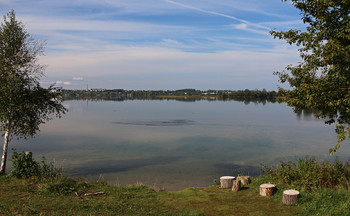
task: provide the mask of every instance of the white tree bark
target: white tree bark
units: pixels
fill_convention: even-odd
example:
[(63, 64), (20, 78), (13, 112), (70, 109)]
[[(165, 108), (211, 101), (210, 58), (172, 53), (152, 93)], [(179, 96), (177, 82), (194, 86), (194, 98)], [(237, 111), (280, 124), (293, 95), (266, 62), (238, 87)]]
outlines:
[(7, 152), (9, 140), (9, 129), (6, 129), (5, 136), (4, 134), (4, 139), (3, 152), (1, 161), (0, 174), (4, 174), (5, 172), (7, 157)]

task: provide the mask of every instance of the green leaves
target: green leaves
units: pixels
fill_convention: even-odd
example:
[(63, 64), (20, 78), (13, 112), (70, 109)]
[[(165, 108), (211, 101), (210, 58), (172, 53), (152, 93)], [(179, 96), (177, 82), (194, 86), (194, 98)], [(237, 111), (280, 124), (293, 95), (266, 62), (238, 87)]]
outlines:
[(10, 11), (4, 18), (4, 22), (0, 26), (0, 130), (4, 130), (11, 127), (11, 136), (27, 137), (32, 136), (39, 130), (39, 125), (45, 121), (50, 119), (50, 114), (56, 114), (59, 118), (66, 110), (61, 104), (61, 100), (58, 92), (54, 92), (52, 86), (48, 89), (42, 88), (39, 83), (39, 79), (43, 71), (44, 67), (37, 63), (38, 56), (42, 53), (43, 47), (43, 43), (35, 41), (26, 31), (23, 24), (17, 20), (14, 11)]
[[(274, 73), (280, 77), (280, 83), (288, 82), (292, 90), (286, 90), (284, 100), (289, 106), (293, 106), (295, 110), (306, 109), (316, 110), (317, 116), (325, 117), (326, 123), (332, 123), (337, 121), (347, 127), (350, 123), (349, 110), (348, 112), (350, 93), (350, 1), (345, 0), (293, 0), (293, 5), (301, 11), (302, 19), (307, 26), (307, 31), (303, 32), (299, 30), (290, 29), (292, 30), (278, 32), (273, 29), (270, 33), (276, 38), (286, 40), (287, 43), (299, 46), (300, 57), (304, 61), (294, 66), (290, 65), (286, 67), (286, 71)], [(334, 153), (340, 146), (339, 142), (345, 139), (338, 139), (337, 145), (329, 152)]]
[[(23, 24), (17, 20), (13, 10), (4, 16), (4, 20), (0, 27), (0, 131), (9, 131), (10, 137), (16, 136), (24, 138), (34, 136), (39, 130), (39, 125), (50, 119), (52, 115), (60, 118), (66, 111), (61, 103), (62, 101), (59, 91), (55, 90), (52, 86), (47, 89), (40, 87), (39, 80), (43, 73), (44, 67), (38, 63), (38, 56), (43, 53), (43, 49), (44, 43), (36, 41), (27, 33)], [(6, 160), (1, 162), (5, 164)], [(5, 170), (0, 170), (1, 173)]]

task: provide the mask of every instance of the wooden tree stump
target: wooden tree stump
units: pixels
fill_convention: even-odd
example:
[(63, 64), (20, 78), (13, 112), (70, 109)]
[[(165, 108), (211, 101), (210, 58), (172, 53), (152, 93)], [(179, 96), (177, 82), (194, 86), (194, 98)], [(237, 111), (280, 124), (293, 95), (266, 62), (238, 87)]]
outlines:
[(241, 180), (241, 184), (243, 185), (247, 185), (250, 184), (250, 177), (248, 176), (241, 176), (237, 177), (237, 180)]
[(271, 184), (263, 184), (261, 185), (260, 186), (260, 195), (263, 196), (272, 196), (274, 194), (275, 190), (275, 185)]
[(220, 178), (221, 188), (232, 188), (233, 184), (233, 180), (237, 179), (236, 178), (232, 176), (223, 176), (221, 177)]
[(232, 191), (236, 192), (239, 191), (240, 191), (241, 187), (241, 180), (234, 180), (233, 182)]
[(287, 190), (283, 192), (283, 195), (282, 202), (287, 205), (292, 205), (297, 203), (299, 199), (300, 194), (299, 191), (295, 190)]

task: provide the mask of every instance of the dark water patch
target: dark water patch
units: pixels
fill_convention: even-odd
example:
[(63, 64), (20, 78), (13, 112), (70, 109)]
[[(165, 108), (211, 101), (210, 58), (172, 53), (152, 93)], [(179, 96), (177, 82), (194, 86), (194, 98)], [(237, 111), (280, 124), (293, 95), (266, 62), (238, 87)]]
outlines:
[(241, 143), (235, 142), (230, 139), (223, 138), (219, 137), (214, 137), (204, 136), (202, 137), (199, 136), (195, 137), (188, 137), (177, 140), (179, 141), (177, 142), (183, 144), (174, 150), (174, 152), (179, 153), (185, 154), (208, 155), (215, 155), (219, 154), (222, 155), (227, 153), (228, 152), (237, 151), (241, 149), (243, 145)]
[(165, 157), (159, 156), (161, 157), (145, 158), (138, 159), (120, 160), (105, 160), (91, 161), (80, 165), (79, 167), (68, 170), (69, 174), (74, 176), (85, 175), (91, 175), (121, 172), (124, 171), (128, 171), (142, 167), (160, 164), (168, 164), (173, 163), (179, 161), (183, 157)]
[(229, 175), (236, 176), (240, 175), (245, 176), (245, 175), (252, 176), (257, 176), (262, 174), (258, 167), (247, 165), (241, 165), (230, 163), (219, 163), (214, 165), (217, 170), (218, 176), (224, 176)]
[(75, 152), (78, 156), (82, 148), (86, 151), (102, 152), (112, 152), (116, 151), (121, 152), (138, 152), (163, 153), (163, 148), (160, 146), (155, 146), (154, 143), (147, 140), (144, 142), (139, 142), (121, 141), (117, 139), (110, 138), (102, 136), (86, 135), (84, 134), (59, 136), (57, 135), (47, 133), (39, 136), (34, 140), (33, 139), (23, 140), (14, 140), (11, 144), (19, 151), (30, 151), (38, 153), (66, 152), (68, 148), (70, 152)]
[(350, 162), (350, 156), (339, 158), (340, 157), (335, 157), (325, 153), (326, 154), (320, 155), (303, 155), (301, 154), (297, 156), (292, 156), (276, 157), (273, 161), (268, 164), (264, 164), (264, 165), (271, 166), (279, 166), (281, 162), (297, 162), (297, 160), (303, 159), (307, 159), (314, 158), (319, 161), (328, 161), (332, 163), (336, 160), (339, 160), (343, 162)]
[(176, 120), (172, 120), (158, 121), (153, 120), (149, 121), (139, 121), (121, 122), (112, 122), (112, 124), (127, 125), (146, 126), (179, 126), (194, 125), (195, 123), (195, 121), (189, 120), (180, 119)]

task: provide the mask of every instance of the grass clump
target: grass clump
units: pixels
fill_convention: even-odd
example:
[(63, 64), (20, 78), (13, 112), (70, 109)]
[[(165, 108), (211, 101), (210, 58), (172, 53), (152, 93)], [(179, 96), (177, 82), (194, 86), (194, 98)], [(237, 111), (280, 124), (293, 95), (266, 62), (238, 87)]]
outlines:
[(263, 166), (262, 170), (264, 174), (254, 179), (253, 183), (257, 188), (261, 184), (269, 182), (275, 184), (277, 188), (277, 192), (272, 198), (281, 202), (284, 190), (293, 189), (299, 190), (301, 194), (298, 204), (296, 206), (303, 208), (304, 215), (346, 215), (350, 216), (350, 166), (349, 162), (344, 163), (335, 158), (334, 163), (327, 161), (318, 161), (313, 157), (305, 157), (307, 158), (298, 159), (294, 162), (280, 162), (280, 166)]
[(35, 160), (34, 159), (31, 152), (16, 152), (14, 148), (13, 153), (10, 160), (12, 161), (12, 168), (13, 168), (10, 174), (10, 175), (15, 177), (18, 178), (24, 178), (24, 179), (28, 178), (35, 177), (43, 179), (57, 179), (64, 178), (63, 172), (63, 168), (56, 168), (53, 162), (47, 163), (45, 158), (43, 157), (40, 163)]
[(279, 167), (271, 166), (263, 166), (262, 170), (264, 174), (269, 177), (277, 184), (283, 187), (291, 187), (299, 190), (303, 190), (309, 192), (316, 190), (316, 189), (342, 187), (349, 190), (350, 184), (350, 162), (344, 163), (337, 159), (332, 163), (328, 161), (318, 161), (313, 157), (307, 157), (302, 159), (297, 159), (296, 162), (285, 162), (281, 161)]
[(88, 190), (86, 181), (80, 179), (76, 180), (71, 178), (67, 178), (63, 173), (62, 167), (56, 167), (53, 162), (47, 163), (45, 158), (43, 157), (41, 161), (39, 162), (34, 159), (31, 152), (16, 152), (15, 149), (10, 159), (12, 162), (13, 168), (9, 176), (14, 177), (20, 179), (28, 179), (37, 185), (37, 192), (41, 193), (54, 194), (68, 194), (73, 193), (79, 190)]

